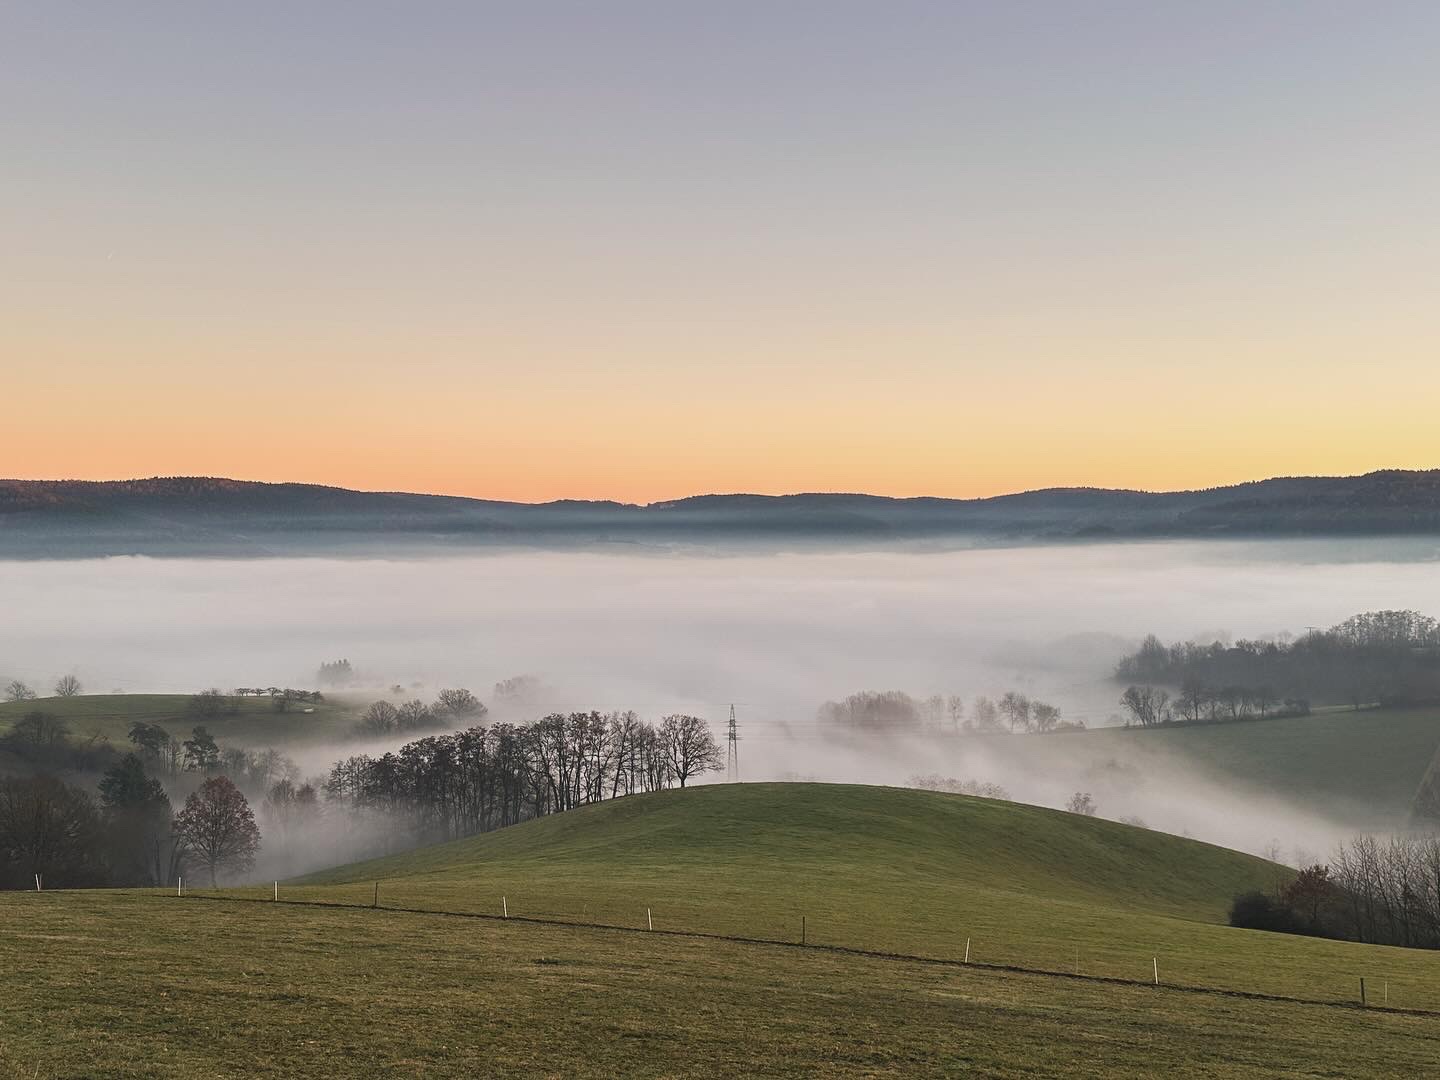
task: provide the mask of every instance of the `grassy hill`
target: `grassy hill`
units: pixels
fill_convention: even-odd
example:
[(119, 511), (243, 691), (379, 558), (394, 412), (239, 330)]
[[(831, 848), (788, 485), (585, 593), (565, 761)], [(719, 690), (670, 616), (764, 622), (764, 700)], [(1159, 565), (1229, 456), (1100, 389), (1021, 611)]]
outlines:
[(124, 747), (132, 723), (159, 724), (176, 737), (186, 738), (193, 727), (201, 723), (223, 744), (234, 744), (251, 748), (271, 746), (282, 748), (338, 741), (347, 738), (363, 705), (344, 699), (329, 699), (315, 706), (294, 704), (285, 713), (275, 711), (269, 698), (241, 698), (237, 714), (198, 718), (189, 711), (191, 694), (118, 694), (44, 698), (30, 701), (0, 703), (0, 734), (24, 714), (40, 709), (67, 722), (72, 735), (83, 738), (98, 736)]
[[(850, 891), (847, 906), (865, 902), (867, 894), (907, 893), (995, 885), (1036, 898), (1106, 904), (1209, 920), (1222, 918), (1234, 893), (1269, 882), (1274, 867), (1257, 858), (1152, 831), (1026, 805), (906, 789), (830, 784), (715, 784), (618, 800), (532, 821), (522, 826), (311, 875), (300, 882), (320, 886), (385, 879), (387, 896), (396, 890), (460, 895), (506, 876), (543, 879), (553, 907), (561, 880), (608, 878), (613, 889), (618, 875), (660, 884), (701, 883), (712, 898), (724, 892), (779, 913), (782, 906), (765, 900), (766, 892), (785, 897), (795, 911), (833, 891)], [(696, 912), (720, 914), (710, 897), (694, 900)]]
[[(1231, 930), (1215, 923), (1232, 891), (1271, 879), (1278, 869), (1246, 855), (1125, 826), (1028, 807), (926, 792), (827, 785), (732, 785), (636, 797), (281, 885), (278, 905), (269, 887), (177, 896), (152, 891), (0, 895), (1, 1076), (389, 1075), (533, 1077), (872, 1076), (1360, 1076), (1423, 1075), (1440, 1057), (1440, 1017), (1182, 990), (1203, 985), (1351, 1001), (1361, 974), (1396, 1007), (1440, 1008), (1430, 954)], [(657, 929), (797, 940), (803, 913), (809, 942), (959, 959), (972, 938), (972, 965), (644, 931), (649, 906)], [(499, 914), (502, 895), (516, 918), (465, 918), (400, 908)], [(528, 923), (518, 917), (584, 920), (630, 929)], [(1066, 973), (1046, 975), (984, 967), (1004, 962)], [(1075, 972), (1132, 979), (1125, 984), (1073, 978)], [(1156, 957), (1164, 986), (1147, 986)], [(381, 910), (371, 909), (375, 879), (381, 879)]]

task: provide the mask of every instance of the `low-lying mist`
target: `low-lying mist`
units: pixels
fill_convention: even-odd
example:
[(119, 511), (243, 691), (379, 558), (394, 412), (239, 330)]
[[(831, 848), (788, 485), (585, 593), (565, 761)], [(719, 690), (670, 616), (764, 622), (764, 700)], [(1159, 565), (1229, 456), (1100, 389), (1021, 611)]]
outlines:
[[(695, 555), (660, 551), (495, 554), (449, 559), (98, 560), (0, 563), (0, 677), (48, 687), (62, 673), (76, 673), (90, 693), (198, 690), (207, 686), (314, 686), (319, 663), (345, 657), (376, 696), (397, 684), (424, 696), (446, 686), (467, 686), (489, 703), (494, 683), (522, 673), (536, 674), (546, 691), (524, 705), (530, 716), (553, 711), (632, 709), (649, 718), (684, 711), (709, 718), (719, 736), (731, 702), (740, 719), (742, 776), (750, 780), (788, 778), (903, 784), (919, 772), (1000, 784), (1016, 799), (1060, 807), (1077, 790), (1090, 790), (1103, 814), (1256, 852), (1278, 843), (1323, 851), (1353, 830), (1354, 820), (1332, 821), (1197, 774), (1187, 764), (1095, 744), (1078, 735), (889, 740), (883, 748), (832, 736), (815, 719), (818, 704), (864, 688), (973, 697), (1017, 690), (1060, 706), (1063, 718), (1093, 728), (1119, 722), (1113, 663), (1143, 635), (1265, 637), (1336, 622), (1358, 611), (1390, 607), (1440, 611), (1439, 545), (1428, 541), (1349, 541), (1095, 544), (929, 552), (891, 551)], [(341, 757), (398, 746), (398, 738), (285, 748), (309, 776)]]

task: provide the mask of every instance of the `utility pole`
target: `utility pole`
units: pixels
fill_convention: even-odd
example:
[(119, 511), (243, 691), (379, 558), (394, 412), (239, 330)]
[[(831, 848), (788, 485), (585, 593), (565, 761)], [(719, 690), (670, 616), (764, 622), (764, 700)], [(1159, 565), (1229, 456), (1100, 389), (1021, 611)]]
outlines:
[(735, 709), (733, 703), (730, 707), (727, 737), (727, 783), (739, 783), (738, 748), (738, 739)]

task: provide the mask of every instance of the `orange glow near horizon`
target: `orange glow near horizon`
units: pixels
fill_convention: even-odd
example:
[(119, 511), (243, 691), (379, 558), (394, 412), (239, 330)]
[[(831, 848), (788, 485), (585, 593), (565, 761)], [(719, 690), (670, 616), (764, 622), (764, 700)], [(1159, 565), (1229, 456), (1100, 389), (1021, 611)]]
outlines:
[[(1186, 339), (1139, 321), (1118, 329), (1066, 312), (1043, 341), (1015, 332), (930, 325), (902, 331), (835, 320), (797, 329), (780, 320), (762, 326), (608, 325), (594, 315), (558, 328), (520, 317), (492, 321), (481, 334), (463, 318), (442, 326), (433, 312), (415, 318), (429, 333), (365, 323), (334, 329), (353, 309), (338, 297), (315, 314), (283, 325), (208, 322), (193, 327), (152, 313), (153, 326), (103, 310), (83, 321), (29, 314), (19, 320), (4, 385), (13, 407), (0, 425), (0, 471), (11, 477), (97, 479), (189, 474), (441, 493), (530, 502), (564, 498), (650, 502), (712, 492), (856, 491), (901, 496), (976, 497), (1044, 487), (1087, 486), (1167, 490), (1213, 486), (1280, 475), (1342, 474), (1440, 465), (1431, 405), (1440, 398), (1440, 335), (1423, 326), (1385, 338), (1320, 320), (1305, 334), (1278, 339), (1261, 320)], [(1390, 378), (1363, 377), (1350, 357), (1378, 354)]]
[(0, 475), (103, 479), (198, 474), (533, 501), (561, 498), (657, 501), (699, 493), (833, 491), (971, 497), (1053, 486), (1189, 489), (1268, 477), (1440, 466), (1440, 308), (1434, 301), (1439, 144), (1430, 136), (1440, 83), (1432, 52), (1440, 14), (1423, 6), (1379, 21), (1368, 11), (1270, 10), (1239, 21), (1183, 4), (1112, 14), (1003, 5), (926, 5), (923, 19), (859, 6), (816, 20), (799, 6), (764, 4), (764, 19), (700, 15), (679, 4), (497, 16), (460, 4), (429, 14), (339, 7), (303, 28), (283, 14), (195, 4), (166, 14), (163, 33), (127, 12), (40, 4), (6, 22), (13, 43), (0, 87), (17, 101), (0, 196)]
[(86, 386), (66, 387), (62, 364), (26, 373), (17, 399), (51, 405), (10, 414), (0, 431), (0, 472), (11, 478), (104, 480), (163, 475), (204, 475), (273, 482), (308, 482), (371, 490), (404, 490), (528, 502), (565, 498), (652, 502), (704, 493), (841, 491), (900, 496), (979, 497), (1044, 487), (1084, 486), (1166, 490), (1214, 486), (1280, 475), (1343, 475), (1383, 468), (1425, 468), (1440, 464), (1424, 393), (1389, 401), (1377, 387), (1352, 387), (1343, 397), (1322, 386), (1289, 395), (1294, 412), (1276, 414), (1280, 389), (1259, 387), (1250, 400), (1232, 400), (1223, 383), (1208, 393), (1190, 392), (1188, 416), (1164, 405), (1181, 391), (1150, 378), (1120, 394), (1075, 379), (1047, 389), (1041, 379), (977, 380), (960, 373), (932, 373), (924, 384), (889, 385), (856, 375), (816, 387), (776, 384), (766, 373), (737, 374), (724, 385), (631, 382), (605, 394), (586, 376), (563, 394), (549, 380), (494, 382), (482, 375), (447, 390), (440, 381), (356, 380), (339, 392), (298, 385), (292, 372), (289, 396), (270, 392), (283, 364), (238, 383), (229, 377), (235, 364), (179, 377), (172, 371), (140, 379), (95, 366)]
[[(0, 471), (17, 478), (121, 479), (155, 475), (198, 475), (442, 493), (528, 502), (565, 498), (649, 502), (713, 492), (857, 491), (900, 496), (976, 497), (1044, 487), (1087, 486), (1167, 490), (1213, 486), (1280, 475), (1343, 474), (1440, 465), (1440, 446), (1430, 413), (1440, 382), (1421, 342), (1389, 342), (1391, 371), (1404, 370), (1412, 392), (1397, 396), (1391, 383), (1357, 378), (1344, 358), (1363, 343), (1342, 339), (1267, 344), (1264, 356), (1229, 342), (1155, 344), (1109, 337), (1060, 365), (1026, 341), (851, 332), (772, 342), (738, 331), (711, 338), (683, 364), (670, 364), (678, 332), (634, 332), (600, 351), (582, 327), (521, 345), (521, 333), (412, 341), (401, 331), (383, 338), (330, 340), (311, 329), (289, 349), (244, 330), (236, 341), (100, 333), (53, 324), (23, 345), (5, 380), (12, 401), (39, 405), (10, 411), (0, 429)], [(1123, 357), (1164, 346), (1173, 360), (1165, 367), (1136, 367)], [(946, 363), (938, 359), (984, 349), (984, 363)], [(892, 358), (885, 368), (867, 361), (872, 354)]]
[[(1168, 339), (1162, 326), (1104, 327), (1072, 314), (1045, 339), (933, 327), (902, 331), (859, 325), (709, 327), (626, 325), (624, 334), (582, 318), (560, 329), (516, 318), (478, 333), (461, 320), (416, 339), (405, 327), (337, 331), (318, 317), (282, 326), (138, 326), (113, 314), (79, 322), (28, 315), (4, 381), (13, 407), (0, 425), (0, 473), (17, 478), (118, 479), (157, 475), (200, 475), (440, 493), (529, 502), (566, 498), (649, 502), (713, 492), (855, 491), (900, 496), (976, 497), (1044, 487), (1085, 486), (1167, 490), (1213, 486), (1280, 475), (1344, 474), (1440, 465), (1431, 405), (1440, 398), (1440, 372), (1431, 362), (1440, 334), (1375, 336), (1324, 325), (1294, 339), (1267, 337), (1260, 321), (1194, 340)], [(1349, 357), (1382, 352), (1392, 379), (1362, 378)], [(1055, 338), (1067, 341), (1065, 363), (1055, 361)], [(1168, 356), (1164, 365), (1136, 362), (1151, 353)], [(332, 320), (349, 312), (336, 300)]]

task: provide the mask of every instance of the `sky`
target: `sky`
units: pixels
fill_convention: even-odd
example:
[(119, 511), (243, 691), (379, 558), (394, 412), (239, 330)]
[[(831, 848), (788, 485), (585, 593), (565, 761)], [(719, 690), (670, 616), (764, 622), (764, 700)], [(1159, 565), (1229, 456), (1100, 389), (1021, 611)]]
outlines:
[(201, 474), (519, 499), (598, 498), (650, 501), (709, 491), (847, 491), (968, 497), (1058, 484), (1186, 489), (1267, 476), (1440, 466), (1440, 215), (1440, 4), (1390, 2), (869, 2), (782, 0), (543, 2), (76, 3), (18, 0), (0, 7), (0, 475), (41, 478)]

